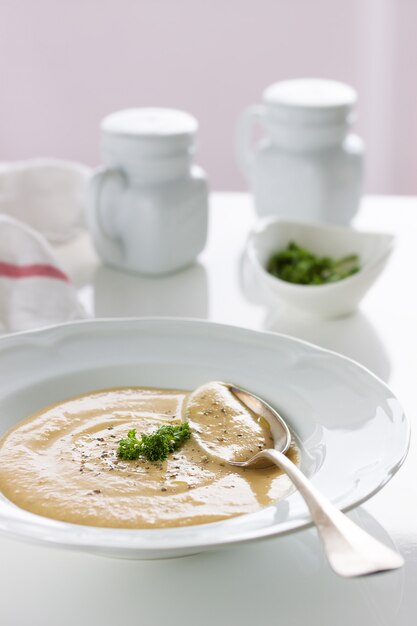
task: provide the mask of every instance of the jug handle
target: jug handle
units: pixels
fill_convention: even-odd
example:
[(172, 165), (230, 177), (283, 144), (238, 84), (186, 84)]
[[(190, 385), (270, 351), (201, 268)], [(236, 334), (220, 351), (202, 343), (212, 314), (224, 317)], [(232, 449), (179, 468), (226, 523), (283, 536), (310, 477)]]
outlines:
[(121, 240), (112, 231), (113, 229), (106, 224), (106, 219), (102, 212), (102, 208), (101, 196), (103, 187), (105, 183), (112, 181), (119, 186), (125, 186), (126, 182), (126, 177), (122, 171), (113, 168), (103, 167), (95, 171), (89, 181), (86, 214), (88, 227), (93, 238), (96, 247), (101, 257), (105, 260), (118, 265), (123, 261), (124, 252)]
[(245, 110), (238, 121), (237, 128), (236, 144), (237, 152), (237, 160), (242, 173), (249, 179), (251, 166), (254, 156), (254, 151), (253, 146), (252, 133), (255, 122), (259, 122), (264, 116), (264, 108), (260, 105), (253, 105)]

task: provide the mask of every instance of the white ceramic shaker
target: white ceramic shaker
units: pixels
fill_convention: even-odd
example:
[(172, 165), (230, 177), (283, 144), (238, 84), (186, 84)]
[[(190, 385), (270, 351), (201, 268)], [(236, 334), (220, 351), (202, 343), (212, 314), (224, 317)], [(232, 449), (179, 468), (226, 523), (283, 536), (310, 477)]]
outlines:
[(208, 191), (207, 179), (203, 170), (192, 163), (198, 125), (196, 119), (185, 112), (160, 108), (139, 108), (120, 111), (110, 114), (101, 123), (102, 155), (106, 166), (96, 172), (90, 181), (87, 215), (88, 225), (97, 251), (105, 263), (120, 269), (150, 275), (167, 274), (189, 265), (204, 247), (207, 233)]
[[(339, 82), (317, 79), (298, 79), (273, 84), (264, 91), (262, 105), (249, 107), (243, 114), (238, 124), (237, 135), (238, 160), (254, 197), (255, 206), (259, 215), (281, 217), (285, 219), (332, 223), (344, 225), (348, 223), (358, 209), (362, 190), (363, 168), (363, 144), (361, 139), (350, 131), (353, 115), (353, 107), (357, 99), (355, 91), (349, 86)], [(253, 139), (256, 124), (260, 125), (262, 137), (256, 144)]]

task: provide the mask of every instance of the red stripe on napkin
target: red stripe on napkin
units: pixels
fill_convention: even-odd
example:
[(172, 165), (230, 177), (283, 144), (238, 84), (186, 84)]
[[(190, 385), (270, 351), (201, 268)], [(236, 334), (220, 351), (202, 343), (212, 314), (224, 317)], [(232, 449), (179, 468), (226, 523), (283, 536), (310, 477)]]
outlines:
[(54, 266), (45, 264), (35, 264), (20, 266), (0, 261), (0, 276), (5, 276), (11, 278), (47, 277), (51, 278), (55, 278), (66, 282), (70, 282), (68, 276), (63, 272)]

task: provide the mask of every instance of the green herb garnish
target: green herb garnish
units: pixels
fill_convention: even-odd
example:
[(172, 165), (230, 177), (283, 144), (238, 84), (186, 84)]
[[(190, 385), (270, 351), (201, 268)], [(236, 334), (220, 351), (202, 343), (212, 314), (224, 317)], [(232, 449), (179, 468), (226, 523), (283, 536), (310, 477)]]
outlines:
[(187, 421), (178, 425), (164, 425), (149, 434), (143, 434), (137, 440), (135, 428), (129, 431), (126, 438), (119, 441), (119, 445), (117, 453), (118, 457), (124, 460), (136, 460), (141, 456), (152, 462), (161, 461), (165, 460), (169, 454), (180, 448), (185, 441), (191, 437), (191, 430)]
[(292, 242), (291, 241), (286, 249), (276, 253), (270, 258), (267, 267), (267, 271), (282, 280), (293, 283), (307, 285), (319, 285), (333, 282), (341, 280), (359, 271), (360, 268), (358, 255), (354, 254), (338, 259), (334, 259), (330, 257), (320, 257)]

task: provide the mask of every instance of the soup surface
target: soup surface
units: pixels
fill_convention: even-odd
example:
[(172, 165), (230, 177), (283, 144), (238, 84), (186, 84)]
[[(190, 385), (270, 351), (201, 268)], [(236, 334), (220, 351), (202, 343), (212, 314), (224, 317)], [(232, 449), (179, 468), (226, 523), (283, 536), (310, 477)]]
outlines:
[[(92, 392), (44, 409), (20, 423), (0, 440), (0, 491), (10, 500), (22, 508), (42, 516), (79, 524), (119, 528), (150, 528), (171, 527), (206, 523), (256, 511), (283, 497), (292, 490), (291, 482), (278, 468), (246, 469), (228, 466), (226, 459), (232, 457), (236, 460), (247, 458), (263, 447), (272, 447), (268, 425), (247, 410), (225, 387), (217, 383), (210, 383), (192, 392), (176, 390), (134, 387), (109, 389)], [(136, 429), (138, 434), (151, 432), (163, 424), (179, 424), (184, 419), (188, 419), (193, 435), (183, 446), (162, 462), (150, 462), (143, 458), (133, 461), (123, 461), (117, 456), (118, 443), (130, 429)], [(293, 460), (298, 461), (297, 449), (292, 445), (288, 454)]]

